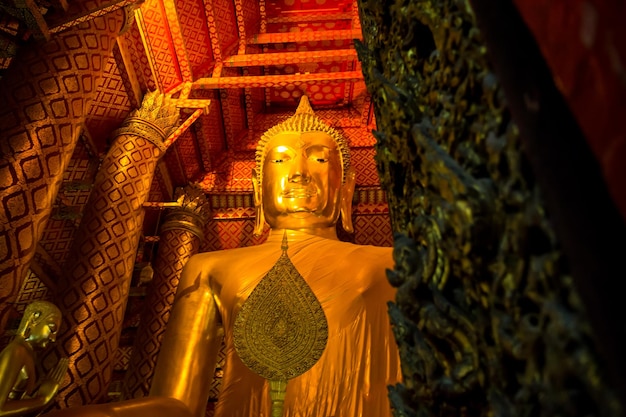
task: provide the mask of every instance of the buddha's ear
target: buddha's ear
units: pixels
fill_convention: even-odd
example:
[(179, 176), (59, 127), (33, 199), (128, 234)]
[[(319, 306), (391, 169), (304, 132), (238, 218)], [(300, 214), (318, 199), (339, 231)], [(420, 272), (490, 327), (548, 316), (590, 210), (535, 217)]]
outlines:
[(355, 189), (355, 171), (351, 166), (345, 176), (345, 180), (341, 189), (341, 196), (340, 209), (342, 226), (345, 231), (351, 233), (354, 231), (352, 219), (352, 201)]
[(261, 235), (263, 231), (265, 223), (263, 207), (262, 200), (262, 187), (260, 183), (256, 169), (252, 169), (252, 174), (253, 196), (254, 201), (255, 213), (255, 221), (254, 226), (253, 235), (257, 237)]
[(34, 314), (30, 314), (29, 316), (25, 318), (25, 322), (20, 324), (21, 332), (22, 335), (24, 339), (28, 339), (31, 333), (31, 329), (36, 319), (36, 317)]

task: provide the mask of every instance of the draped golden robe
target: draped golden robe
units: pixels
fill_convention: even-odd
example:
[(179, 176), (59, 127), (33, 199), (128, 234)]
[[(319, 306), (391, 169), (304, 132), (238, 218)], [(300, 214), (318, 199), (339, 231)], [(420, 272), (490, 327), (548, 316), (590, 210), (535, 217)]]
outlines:
[[(319, 360), (308, 372), (288, 381), (285, 403), (285, 417), (383, 417), (391, 415), (386, 386), (401, 381), (400, 363), (387, 312), (387, 302), (393, 300), (395, 292), (386, 279), (385, 269), (392, 267), (391, 248), (358, 245), (301, 233), (290, 236), (288, 254), (292, 262), (311, 288), (321, 304), (328, 321), (329, 334), (327, 347)], [(216, 417), (270, 417), (269, 383), (249, 370), (239, 359), (233, 344), (232, 329), (238, 311), (251, 292), (278, 259), (281, 253), (282, 231), (274, 231), (265, 244), (258, 246), (197, 255), (194, 262), (209, 264), (208, 273), (203, 279), (208, 279), (224, 327), (226, 356), (222, 387), (215, 413)]]

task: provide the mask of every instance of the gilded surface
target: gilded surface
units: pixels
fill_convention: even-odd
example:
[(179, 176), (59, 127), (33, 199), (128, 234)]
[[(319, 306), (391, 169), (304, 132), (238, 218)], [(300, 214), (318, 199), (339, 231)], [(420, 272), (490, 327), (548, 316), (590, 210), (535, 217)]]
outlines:
[(272, 417), (283, 417), (287, 382), (309, 370), (320, 358), (325, 348), (328, 338), (328, 324), (321, 304), (306, 281), (291, 262), (287, 253), (287, 233), (283, 236), (282, 253), (278, 260), (266, 275), (260, 281), (243, 304), (235, 319), (233, 330), (234, 347), (241, 360), (250, 370), (268, 380), (270, 384), (271, 412)]
[[(258, 246), (199, 254), (191, 258), (184, 269), (156, 370), (151, 392), (152, 396), (173, 396), (188, 404), (193, 415), (202, 415), (210, 385), (196, 383), (212, 373), (220, 338), (213, 332), (219, 320), (224, 328), (225, 356), (221, 391), (214, 414), (229, 417), (268, 415), (276, 402), (283, 403), (280, 384), (273, 384), (248, 369), (235, 350), (234, 331), (236, 318), (257, 285), (273, 267), (280, 252), (283, 233), (286, 228), (289, 242), (289, 258), (320, 302), (328, 324), (328, 343), (319, 360), (306, 372), (289, 380), (284, 395), (284, 411), (287, 416), (306, 415), (384, 416), (390, 414), (385, 386), (399, 379), (399, 364), (386, 313), (386, 302), (392, 298), (393, 290), (386, 281), (384, 270), (391, 265), (390, 249), (355, 245), (337, 240), (335, 225), (340, 215), (349, 217), (354, 181), (349, 173), (342, 182), (343, 166), (338, 143), (325, 130), (308, 131), (297, 126), (292, 129), (281, 129), (265, 142), (261, 160), (262, 180), (255, 174), (255, 204), (259, 214), (258, 224), (266, 220), (273, 230), (265, 243)], [(282, 322), (303, 315), (289, 306), (290, 314), (276, 317), (262, 315), (261, 320), (278, 331), (269, 332), (270, 344), (294, 345), (297, 334), (287, 331), (294, 323)], [(273, 306), (277, 302), (261, 295), (260, 301)], [(270, 400), (269, 392), (277, 394), (274, 400)], [(318, 320), (309, 320), (315, 327)]]
[(350, 164), (349, 149), (346, 141), (340, 133), (326, 124), (315, 115), (311, 108), (307, 97), (303, 96), (294, 115), (283, 122), (269, 129), (260, 139), (256, 154), (256, 168), (253, 172), (252, 180), (256, 213), (254, 235), (261, 235), (265, 222), (277, 229), (307, 230), (311, 233), (322, 231), (341, 216), (342, 227), (349, 232), (353, 231), (351, 206), (355, 183), (355, 173)]
[(324, 350), (328, 336), (328, 325), (321, 305), (304, 279), (291, 262), (287, 253), (287, 247), (283, 245), (283, 252), (276, 263), (257, 285), (248, 298), (243, 304), (234, 322), (233, 332), (235, 349), (244, 364), (257, 374), (268, 380), (287, 380), (300, 375), (308, 370), (318, 361)]
[[(248, 369), (235, 352), (233, 336), (234, 321), (241, 307), (261, 280), (275, 264), (285, 230), (289, 240), (289, 258), (319, 300), (328, 323), (328, 342), (319, 360), (306, 372), (290, 380), (284, 395), (284, 411), (287, 416), (346, 416), (381, 417), (391, 415), (386, 387), (400, 380), (399, 358), (389, 321), (386, 303), (393, 298), (395, 292), (386, 279), (385, 270), (392, 265), (391, 248), (357, 245), (337, 240), (336, 225), (340, 215), (349, 217), (354, 187), (353, 174), (344, 175), (338, 143), (325, 131), (279, 132), (266, 144), (269, 152), (263, 163), (263, 181), (254, 188), (257, 208), (273, 230), (265, 243), (256, 246), (198, 254), (190, 258), (183, 269), (148, 398), (67, 409), (53, 415), (59, 416), (114, 415), (118, 417), (144, 415), (204, 416), (211, 387), (209, 375), (213, 374), (222, 339), (225, 352), (221, 394), (215, 408), (215, 416), (242, 417), (269, 415), (274, 405), (268, 394), (272, 391), (278, 394), (274, 401), (283, 402), (280, 384), (271, 384)], [(279, 179), (283, 190), (270, 186)], [(178, 399), (168, 406), (165, 399)], [(177, 404), (183, 405), (183, 410), (171, 408)]]
[(140, 398), (148, 395), (155, 367), (183, 267), (190, 257), (198, 252), (201, 244), (203, 226), (207, 216), (208, 204), (203, 193), (194, 188), (187, 187), (177, 191), (180, 208), (173, 209), (166, 216), (160, 231), (160, 240), (154, 265), (155, 273), (147, 292), (139, 327), (134, 341), (128, 370), (125, 375), (122, 391), (123, 398)]
[(519, 136), (490, 65), (468, 2), (455, 0), (387, 1), (359, 1), (365, 42), (359, 47), (368, 88), (372, 93), (378, 127), (377, 160), (388, 195), (395, 238), (394, 257), (396, 264), (388, 279), (399, 291), (390, 311), (403, 365), (404, 384), (392, 389), (390, 395), (396, 416), (459, 415), (620, 415), (619, 405), (606, 381), (585, 313), (571, 280), (567, 264), (556, 239), (538, 189), (520, 147)]
[(176, 200), (180, 207), (169, 212), (166, 219), (161, 228), (161, 233), (171, 228), (176, 229), (186, 229), (201, 240), (204, 238), (204, 227), (210, 216), (210, 206), (203, 191), (199, 188), (194, 186), (188, 186), (176, 190), (175, 193)]
[(340, 159), (343, 169), (344, 176), (343, 181), (349, 171), (350, 165), (350, 157), (349, 146), (345, 138), (339, 132), (317, 117), (311, 107), (307, 96), (303, 96), (301, 99), (295, 114), (287, 120), (272, 127), (262, 135), (257, 146), (255, 157), (256, 165), (255, 169), (257, 177), (261, 182), (263, 173), (262, 164), (266, 156), (268, 149), (267, 143), (276, 135), (291, 132), (323, 132), (329, 135), (338, 146)]
[(169, 99), (164, 95), (155, 91), (146, 93), (143, 100), (140, 108), (133, 111), (124, 121), (120, 127), (112, 134), (115, 136), (126, 134), (141, 137), (148, 140), (160, 149), (161, 152), (166, 152), (166, 147), (164, 142), (171, 132), (175, 130), (179, 123), (180, 114), (174, 101)]
[(65, 375), (68, 364), (68, 358), (61, 358), (46, 376), (37, 375), (41, 369), (36, 352), (45, 349), (50, 343), (55, 342), (58, 329), (61, 324), (61, 313), (55, 305), (46, 301), (34, 301), (27, 306), (14, 339), (0, 353), (0, 417), (19, 416), (41, 411), (52, 402)]

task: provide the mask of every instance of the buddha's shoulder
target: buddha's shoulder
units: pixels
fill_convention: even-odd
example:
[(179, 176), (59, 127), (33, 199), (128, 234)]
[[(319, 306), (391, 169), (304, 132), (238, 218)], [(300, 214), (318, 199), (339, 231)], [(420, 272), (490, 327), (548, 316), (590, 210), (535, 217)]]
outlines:
[(392, 248), (368, 245), (361, 245), (348, 242), (336, 241), (326, 248), (326, 255), (338, 260), (343, 260), (342, 264), (346, 265), (351, 269), (378, 269), (382, 267), (387, 268), (391, 268), (393, 264)]
[(27, 347), (27, 343), (23, 341), (13, 340), (0, 352), (0, 361), (4, 363), (23, 364), (26, 358), (30, 363), (33, 356), (31, 348)]
[[(308, 242), (302, 247), (295, 242), (292, 246), (292, 253), (302, 251), (306, 254), (319, 259), (330, 257), (336, 260), (342, 259), (353, 266), (384, 265), (390, 268), (393, 264), (392, 255), (392, 248), (367, 245), (360, 245), (348, 242), (325, 239), (321, 239)], [(191, 267), (211, 268), (235, 263), (240, 267), (244, 267), (249, 264), (253, 265), (266, 262), (270, 257), (273, 261), (279, 256), (281, 251), (279, 243), (266, 242), (262, 244), (254, 246), (199, 253), (191, 257), (187, 264)]]
[(368, 245), (362, 245), (354, 243), (341, 241), (336, 241), (337, 246), (340, 247), (347, 252), (353, 253), (356, 256), (367, 254), (385, 256), (391, 256), (392, 252), (392, 247), (387, 247)]
[(268, 255), (277, 251), (277, 250), (261, 243), (261, 245), (212, 251), (200, 253), (193, 255), (187, 263), (193, 266), (212, 265), (236, 261), (240, 264), (249, 260), (253, 262), (260, 257), (268, 256)]

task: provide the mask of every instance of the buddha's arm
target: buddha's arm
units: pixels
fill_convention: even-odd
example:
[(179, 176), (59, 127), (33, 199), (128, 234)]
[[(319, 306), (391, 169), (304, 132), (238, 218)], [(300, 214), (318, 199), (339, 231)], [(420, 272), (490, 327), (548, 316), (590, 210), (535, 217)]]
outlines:
[(58, 391), (59, 386), (59, 382), (53, 379), (45, 379), (42, 383), (37, 392), (32, 398), (25, 398), (8, 401), (0, 405), (0, 417), (21, 416), (39, 411), (51, 403)]
[(35, 398), (7, 401), (0, 405), (0, 416), (4, 417), (15, 416), (21, 416), (28, 413), (40, 410), (49, 403), (49, 399), (42, 397), (35, 397)]
[(132, 399), (119, 402), (85, 406), (55, 411), (42, 415), (45, 417), (145, 417), (192, 417), (185, 405), (178, 400), (173, 398), (153, 397), (143, 397), (145, 398)]
[(202, 263), (193, 256), (188, 262), (182, 273), (172, 311), (158, 359), (149, 397), (127, 400), (119, 402), (85, 406), (56, 411), (45, 415), (47, 417), (135, 417), (141, 416), (160, 417), (204, 417), (220, 341), (217, 336), (217, 309), (208, 280), (201, 272)]
[[(32, 354), (26, 350), (23, 346), (15, 342), (11, 342), (0, 354), (0, 416), (5, 417), (22, 415), (26, 413), (42, 409), (52, 398), (57, 390), (44, 391), (41, 395), (37, 395), (32, 398), (8, 400), (9, 395), (12, 391), (15, 384), (23, 367), (27, 367), (30, 378), (34, 378), (34, 367), (32, 363)], [(33, 382), (28, 385), (32, 386)]]
[(200, 257), (196, 256), (191, 258), (184, 267), (160, 352), (149, 396), (176, 398), (187, 405), (194, 416), (204, 416), (220, 343), (217, 322), (218, 318), (217, 307), (210, 288), (207, 275), (202, 269), (207, 267), (202, 262)]
[(14, 344), (10, 343), (0, 354), (0, 416), (5, 411), (6, 407), (5, 407), (8, 397), (11, 392), (19, 374), (21, 366), (14, 358), (15, 354), (13, 351), (14, 349)]

